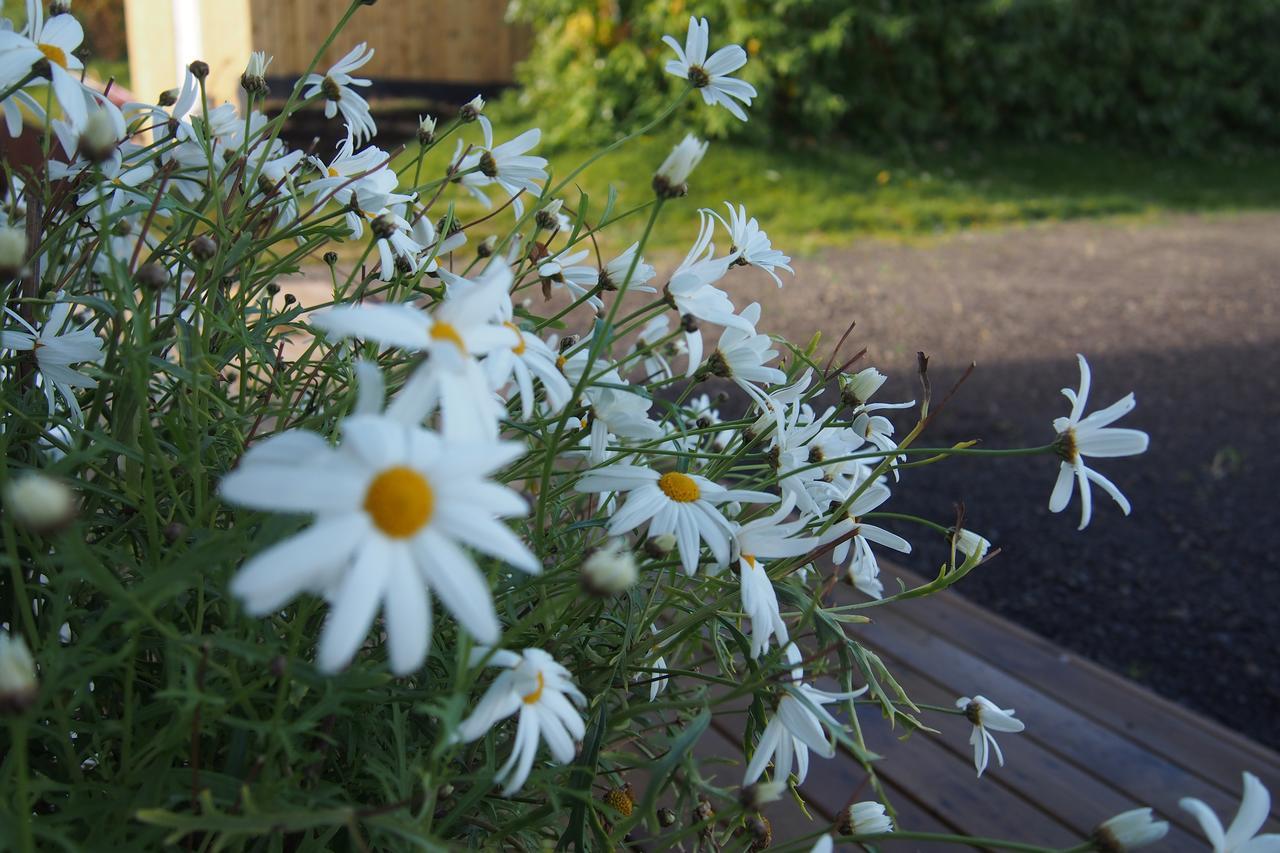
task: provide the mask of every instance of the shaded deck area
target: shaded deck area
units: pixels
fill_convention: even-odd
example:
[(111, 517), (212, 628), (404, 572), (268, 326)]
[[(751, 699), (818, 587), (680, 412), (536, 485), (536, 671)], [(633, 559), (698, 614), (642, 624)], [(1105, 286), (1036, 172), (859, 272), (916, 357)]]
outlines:
[[(1179, 798), (1191, 795), (1207, 802), (1228, 825), (1240, 802), (1242, 770), (1253, 772), (1280, 797), (1280, 755), (1166, 700), (987, 611), (953, 591), (933, 596), (866, 611), (874, 623), (850, 627), (880, 656), (916, 702), (950, 706), (960, 695), (982, 694), (1004, 707), (1012, 707), (1028, 727), (1023, 734), (998, 736), (1007, 761), (1003, 768), (993, 764), (979, 781), (975, 776), (966, 720), (958, 716), (926, 712), (922, 719), (941, 734), (918, 733), (901, 742), (876, 709), (868, 706), (860, 721), (868, 747), (885, 759), (876, 765), (903, 830), (974, 835), (1063, 847), (1077, 844), (1102, 819), (1147, 804), (1172, 824), (1169, 835), (1155, 850), (1202, 851), (1208, 848), (1193, 818), (1177, 807)], [(814, 760), (803, 791), (814, 817), (810, 822), (789, 802), (774, 803), (767, 812), (779, 841), (822, 830), (847, 803), (875, 798), (864, 772), (853, 756), (841, 753), (830, 761)], [(741, 755), (741, 735), (719, 721), (704, 737), (699, 751)], [(885, 565), (886, 589), (893, 589), (895, 574), (911, 587), (924, 581), (917, 576)], [(941, 849), (939, 845), (906, 840), (885, 846), (892, 850)], [(1280, 831), (1274, 806), (1266, 831)], [(845, 586), (836, 596), (854, 596)]]

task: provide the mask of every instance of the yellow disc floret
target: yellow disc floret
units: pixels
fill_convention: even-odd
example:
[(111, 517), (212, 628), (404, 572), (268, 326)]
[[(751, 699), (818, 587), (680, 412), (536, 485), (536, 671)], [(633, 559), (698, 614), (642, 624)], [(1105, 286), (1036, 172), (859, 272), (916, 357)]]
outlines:
[(408, 467), (398, 466), (383, 471), (374, 478), (366, 493), (364, 507), (380, 531), (393, 538), (404, 538), (414, 535), (429, 522), (434, 510), (434, 494), (427, 480), (418, 472)]
[(545, 680), (541, 671), (536, 673), (536, 679), (537, 687), (530, 693), (523, 696), (523, 702), (530, 705), (535, 704), (539, 701), (543, 692), (545, 685)]
[(436, 321), (431, 326), (429, 334), (432, 340), (439, 341), (447, 341), (455, 345), (461, 353), (466, 354), (467, 352), (466, 346), (460, 334), (454, 326), (445, 322)]
[(67, 57), (65, 51), (56, 45), (43, 43), (38, 45), (38, 48), (45, 57), (51, 62), (67, 70)]
[(512, 347), (512, 351), (517, 355), (523, 355), (526, 350), (526, 344), (523, 333), (514, 323), (508, 322), (502, 324), (515, 332), (517, 336), (517, 344)]
[(659, 477), (658, 486), (667, 497), (676, 502), (685, 503), (696, 501), (700, 498), (700, 491), (696, 482), (689, 476), (679, 472), (669, 472)]

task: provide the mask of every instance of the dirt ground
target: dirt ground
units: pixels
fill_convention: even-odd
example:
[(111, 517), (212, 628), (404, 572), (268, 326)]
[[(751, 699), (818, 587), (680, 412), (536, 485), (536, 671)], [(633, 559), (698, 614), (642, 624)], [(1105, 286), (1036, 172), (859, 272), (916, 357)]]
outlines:
[[(1086, 222), (957, 236), (922, 247), (867, 241), (796, 263), (797, 275), (781, 292), (763, 275), (731, 288), (738, 305), (755, 298), (765, 306), (761, 327), (803, 342), (817, 328), (824, 333), (824, 352), (854, 319), (853, 350), (867, 346), (868, 361), (891, 375), (883, 399), (907, 399), (916, 396), (915, 351), (929, 353), (936, 400), (972, 360), (978, 369), (934, 425), (930, 446), (978, 437), (991, 447), (1039, 445), (1053, 439), (1052, 419), (1070, 408), (1058, 389), (1079, 382), (1074, 354), (1082, 351), (1093, 366), (1092, 410), (1133, 390), (1139, 405), (1123, 424), (1149, 431), (1152, 449), (1143, 457), (1100, 461), (1098, 467), (1128, 495), (1135, 509), (1128, 519), (1096, 488), (1094, 521), (1078, 533), (1078, 502), (1058, 517), (1046, 510), (1058, 463), (1038, 457), (987, 462), (958, 459), (910, 472), (911, 483), (884, 508), (953, 520), (955, 501), (964, 502), (968, 526), (985, 533), (1003, 552), (961, 586), (967, 596), (1083, 655), (1277, 748), (1280, 742), (1280, 519), (1275, 500), (1280, 465), (1280, 214), (1180, 218), (1138, 225)], [(942, 560), (939, 547), (920, 547), (905, 562), (924, 572)]]

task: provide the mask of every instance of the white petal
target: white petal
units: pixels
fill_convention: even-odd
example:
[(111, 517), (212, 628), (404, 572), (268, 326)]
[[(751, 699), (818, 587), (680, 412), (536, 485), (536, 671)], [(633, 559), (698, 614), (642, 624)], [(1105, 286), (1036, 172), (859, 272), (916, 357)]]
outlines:
[(494, 645), (500, 640), (500, 630), (487, 581), (470, 557), (447, 538), (428, 530), (413, 540), (413, 547), (420, 569), (426, 577), (429, 585), (461, 626), (479, 642), (486, 645)]
[(333, 596), (334, 603), (322, 631), (317, 656), (317, 663), (322, 672), (338, 672), (349, 663), (367, 635), (384, 595), (391, 564), (391, 547), (385, 539), (377, 536), (367, 538), (353, 564)]
[(321, 520), (307, 529), (269, 548), (247, 561), (231, 582), (230, 591), (241, 600), (250, 615), (259, 616), (274, 612), (305, 589), (321, 589), (334, 574), (347, 564), (362, 535), (368, 532), (368, 524), (361, 515), (351, 514)]
[(417, 570), (411, 555), (398, 548), (388, 581), (384, 609), (391, 670), (398, 675), (408, 674), (420, 668), (428, 651), (431, 633), (431, 614), (429, 598), (423, 578)]

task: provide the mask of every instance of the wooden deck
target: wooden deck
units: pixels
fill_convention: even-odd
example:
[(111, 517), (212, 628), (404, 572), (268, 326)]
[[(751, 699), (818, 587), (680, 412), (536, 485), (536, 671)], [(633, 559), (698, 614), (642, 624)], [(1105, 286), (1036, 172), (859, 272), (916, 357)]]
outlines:
[[(1131, 808), (1150, 805), (1172, 826), (1158, 851), (1205, 851), (1207, 847), (1194, 820), (1176, 805), (1182, 796), (1204, 799), (1228, 825), (1240, 803), (1242, 770), (1255, 772), (1280, 801), (1280, 755), (1160, 697), (989, 612), (951, 591), (939, 595), (866, 611), (875, 621), (857, 630), (864, 642), (879, 654), (915, 701), (950, 706), (958, 696), (981, 694), (1015, 711), (1028, 727), (1022, 734), (998, 736), (1007, 761), (1003, 768), (992, 763), (980, 781), (975, 778), (967, 721), (957, 715), (927, 714), (923, 720), (942, 734), (916, 734), (902, 742), (873, 707), (859, 719), (869, 747), (884, 758), (876, 770), (887, 785), (900, 829), (973, 835), (1064, 847), (1077, 843), (1100, 821)], [(860, 765), (849, 755), (840, 754), (830, 761), (814, 760), (803, 792), (817, 821), (828, 823), (849, 802), (874, 798)], [(780, 841), (823, 828), (783, 801), (767, 811)], [(699, 752), (741, 756), (740, 734), (718, 722), (704, 737)], [(938, 850), (940, 846), (906, 841), (885, 846), (895, 850)], [(883, 571), (914, 586), (922, 582), (918, 576), (886, 566)], [(1266, 831), (1280, 831), (1275, 808)], [(853, 600), (854, 593), (843, 586), (837, 595)]]

